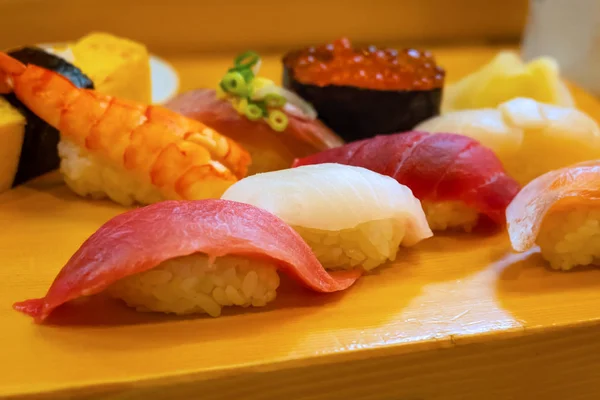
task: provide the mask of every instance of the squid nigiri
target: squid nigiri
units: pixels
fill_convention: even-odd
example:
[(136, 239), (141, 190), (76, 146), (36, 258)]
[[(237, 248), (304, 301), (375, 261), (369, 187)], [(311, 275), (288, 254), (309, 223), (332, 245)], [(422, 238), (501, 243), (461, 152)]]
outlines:
[(218, 198), (229, 185), (246, 175), (250, 159), (249, 154), (235, 142), (200, 123), (161, 107), (144, 105), (101, 94), (92, 90), (80, 89), (58, 74), (31, 64), (26, 66), (4, 53), (0, 53), (0, 93), (13, 92), (20, 101), (37, 116), (60, 131), (58, 150), (61, 160), (60, 169), (68, 186), (79, 195), (95, 198), (109, 197), (115, 202), (125, 205), (136, 203), (147, 204), (167, 199), (189, 199)]
[(371, 270), (389, 260), (395, 260), (399, 246), (411, 246), (432, 235), (421, 206), (409, 188), (388, 177), (363, 168), (334, 164), (321, 164), (254, 175), (241, 180), (232, 186), (223, 194), (222, 198), (250, 204), (264, 209), (278, 216), (295, 229), (311, 247), (325, 268), (350, 268), (359, 265), (365, 270)]
[(294, 230), (274, 215), (250, 205), (218, 199), (196, 201), (167, 201), (136, 209), (120, 215), (107, 222), (88, 238), (62, 269), (44, 297), (14, 304), (16, 309), (42, 321), (61, 305), (72, 300), (106, 291), (112, 296), (123, 300), (136, 310), (180, 314), (206, 313), (212, 316), (219, 316), (223, 306), (262, 307), (275, 298), (279, 281), (278, 268), (312, 291), (325, 293), (340, 291), (349, 288), (360, 276), (360, 270), (342, 271), (331, 273), (325, 271), (308, 246)]
[(431, 133), (452, 132), (471, 137), (493, 150), (501, 161), (507, 172), (522, 185), (547, 172), (579, 162), (600, 157), (600, 129), (596, 121), (580, 110), (540, 103), (532, 99), (524, 98), (517, 98), (501, 104), (496, 108), (477, 109), (451, 112), (428, 120), (418, 125), (415, 129)]
[(200, 89), (181, 94), (166, 104), (167, 108), (199, 121), (237, 141), (251, 154), (253, 162), (249, 169), (249, 174), (278, 170), (288, 168), (294, 158), (304, 156), (344, 144), (343, 140), (316, 118), (316, 112), (312, 106), (297, 95), (277, 85), (273, 81), (258, 76), (261, 60), (258, 54), (247, 51), (234, 59), (234, 65), (224, 76), (216, 90)]
[(524, 187), (507, 208), (506, 215), (509, 235), (513, 248), (521, 252), (532, 248), (535, 244), (539, 245), (542, 255), (554, 269), (569, 270), (575, 267), (593, 264), (600, 265), (600, 159), (580, 163), (557, 170), (551, 171), (537, 178)]
[(504, 224), (504, 214), (506, 207), (519, 190), (519, 184), (507, 175), (493, 152), (476, 141), (465, 136), (450, 134), (431, 135), (427, 133), (415, 131), (390, 135), (381, 135), (373, 138), (351, 143), (341, 147), (329, 150), (295, 161), (293, 167), (313, 164), (336, 163), (362, 167), (393, 178), (410, 189), (421, 202), (431, 229), (440, 230), (459, 228), (470, 232), (478, 223), (482, 214), (498, 224)]

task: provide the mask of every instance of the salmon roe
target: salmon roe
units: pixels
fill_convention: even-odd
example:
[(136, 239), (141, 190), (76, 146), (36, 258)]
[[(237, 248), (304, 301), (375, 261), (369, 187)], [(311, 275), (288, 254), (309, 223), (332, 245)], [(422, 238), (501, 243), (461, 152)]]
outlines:
[(293, 78), (304, 84), (309, 84), (319, 86), (335, 85), (342, 86), (350, 86), (381, 90), (429, 90), (443, 87), (445, 71), (437, 65), (431, 52), (412, 49), (405, 49), (400, 51), (393, 49), (380, 49), (374, 46), (370, 46), (363, 48), (354, 48), (348, 38), (342, 38), (331, 43), (319, 46), (313, 46), (287, 54), (283, 61), (285, 66), (293, 72)]

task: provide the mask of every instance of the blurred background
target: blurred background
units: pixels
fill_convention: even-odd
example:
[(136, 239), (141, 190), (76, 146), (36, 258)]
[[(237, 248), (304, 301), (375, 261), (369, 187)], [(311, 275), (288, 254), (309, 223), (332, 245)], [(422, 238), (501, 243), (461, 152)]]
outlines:
[(164, 55), (186, 53), (235, 51), (250, 48), (261, 50), (278, 50), (313, 42), (327, 41), (344, 34), (359, 42), (405, 44), (409, 46), (426, 45), (451, 45), (500, 43), (515, 44), (519, 42), (527, 19), (528, 0), (306, 0), (302, 1), (216, 0), (0, 0), (0, 49), (32, 43), (72, 40), (94, 30), (106, 31), (145, 43), (152, 52)]
[[(426, 48), (432, 50), (448, 73), (447, 80), (451, 82), (485, 63), (500, 50), (509, 49), (520, 51), (525, 61), (544, 55), (552, 57), (559, 63), (563, 77), (596, 96), (600, 96), (600, 0), (306, 0), (302, 1), (240, 0), (0, 0), (0, 48), (4, 49), (31, 44), (72, 41), (94, 31), (103, 31), (143, 43), (152, 53), (168, 60), (182, 76), (180, 89), (184, 90), (201, 85), (213, 85), (221, 72), (224, 55), (228, 60), (234, 52), (251, 49), (274, 61), (284, 52), (296, 47), (327, 42), (345, 35), (358, 45), (371, 44), (382, 46)], [(277, 61), (264, 72), (270, 77), (280, 77)], [(205, 67), (201, 75), (196, 72), (201, 58)]]

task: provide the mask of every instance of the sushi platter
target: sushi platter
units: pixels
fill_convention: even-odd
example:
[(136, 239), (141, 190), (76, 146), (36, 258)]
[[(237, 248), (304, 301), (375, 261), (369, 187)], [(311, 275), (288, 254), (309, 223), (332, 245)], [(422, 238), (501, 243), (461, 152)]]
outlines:
[[(150, 72), (152, 58), (141, 44), (98, 32), (55, 51), (29, 45), (0, 54), (0, 137), (7, 145), (0, 153), (0, 258), (2, 285), (0, 292), (0, 399), (315, 399), (398, 400), (519, 399), (598, 399), (597, 381), (600, 364), (600, 123), (600, 101), (562, 79), (557, 62), (545, 56), (525, 63), (515, 50), (490, 47), (411, 49), (355, 45), (347, 37), (274, 55), (251, 51), (208, 57), (170, 57), (163, 78)], [(179, 86), (180, 94), (156, 101), (152, 87), (167, 81)]]

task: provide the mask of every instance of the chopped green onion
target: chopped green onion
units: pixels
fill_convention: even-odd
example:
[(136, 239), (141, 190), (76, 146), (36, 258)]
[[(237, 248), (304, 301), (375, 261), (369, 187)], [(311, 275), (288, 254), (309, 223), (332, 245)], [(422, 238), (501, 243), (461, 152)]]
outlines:
[(278, 94), (274, 93), (270, 93), (265, 96), (264, 100), (268, 107), (277, 108), (283, 107), (286, 103), (287, 102), (286, 98)]
[(253, 104), (257, 105), (257, 106), (262, 110), (263, 116), (268, 116), (269, 112), (269, 110), (265, 102), (263, 101), (253, 101)]
[(283, 112), (279, 110), (272, 110), (269, 114), (268, 119), (267, 117), (267, 122), (272, 129), (279, 132), (283, 132), (287, 127), (289, 121), (287, 115)]
[[(252, 82), (251, 98), (254, 100), (258, 100), (263, 98), (266, 94), (270, 92), (266, 88), (276, 85), (272, 80), (266, 78), (260, 77), (256, 77)], [(256, 96), (257, 93), (262, 96)]]
[(253, 121), (257, 120), (263, 117), (264, 113), (263, 109), (257, 105), (255, 104), (248, 104), (248, 105), (245, 111), (245, 114), (247, 118)]
[(220, 84), (216, 89), (216, 97), (219, 99), (223, 99), (227, 97), (227, 95), (226, 93), (221, 86)]
[(317, 119), (317, 114), (312, 105), (293, 92), (277, 85), (270, 85), (268, 86), (263, 86), (262, 88), (253, 90), (252, 94), (252, 98), (264, 98), (271, 93), (285, 98), (286, 102), (284, 104), (286, 111), (298, 116), (310, 119)]
[(228, 72), (223, 78), (221, 82), (221, 86), (225, 92), (226, 92), (242, 96), (247, 96), (249, 89), (244, 76), (239, 72)]
[(234, 63), (235, 67), (242, 67), (250, 69), (258, 63), (260, 62), (260, 56), (256, 53), (252, 51), (248, 51), (239, 55), (234, 59)]
[(230, 101), (234, 109), (240, 114), (245, 114), (245, 112), (248, 106), (248, 100), (245, 98), (232, 98)]
[(237, 73), (241, 74), (244, 79), (244, 80), (248, 85), (255, 79), (255, 75), (253, 71), (251, 69), (244, 67), (233, 67), (228, 70), (229, 73)]

